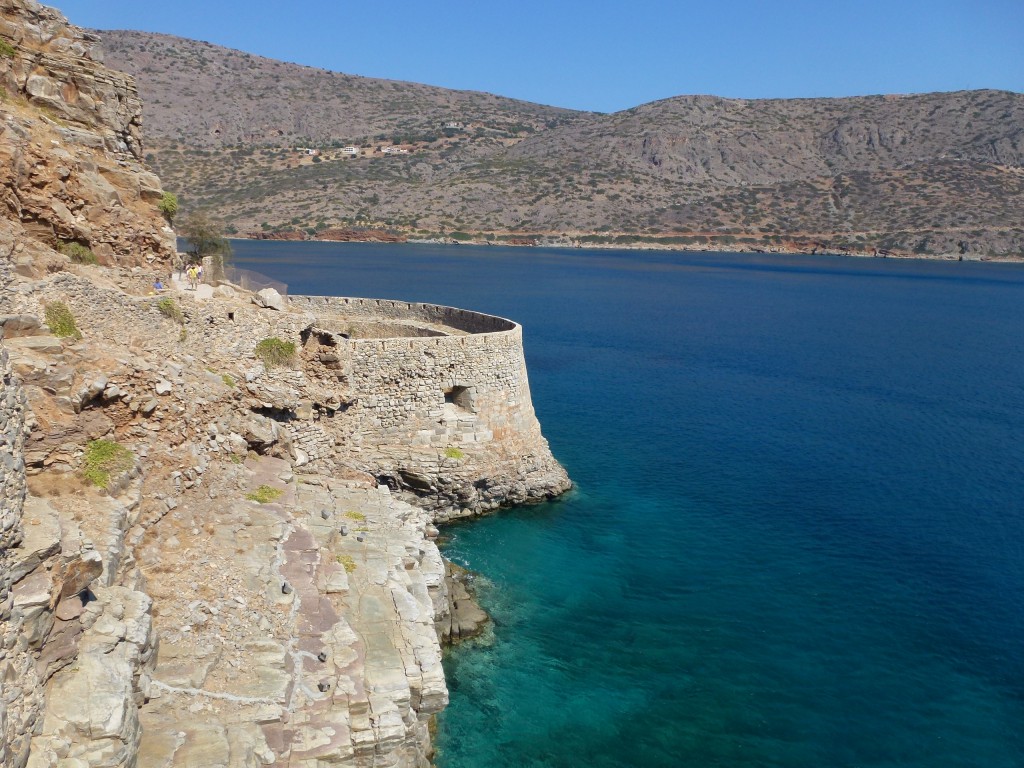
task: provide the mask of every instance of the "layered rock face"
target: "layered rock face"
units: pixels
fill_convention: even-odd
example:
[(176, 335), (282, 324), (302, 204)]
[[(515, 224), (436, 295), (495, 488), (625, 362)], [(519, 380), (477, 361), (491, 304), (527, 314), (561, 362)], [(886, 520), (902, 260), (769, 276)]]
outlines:
[(174, 236), (155, 208), (162, 194), (159, 179), (142, 164), (141, 104), (132, 78), (105, 68), (90, 53), (94, 39), (68, 23), (59, 13), (29, 0), (0, 0), (0, 37), (11, 49), (10, 55), (0, 54), (0, 84), (4, 92), (0, 105), (0, 254), (13, 254), (21, 270), (41, 273), (52, 262), (47, 251), (70, 241), (89, 248), (102, 263), (136, 264), (145, 259), (167, 259), (174, 253)]
[(25, 397), (13, 376), (7, 350), (0, 348), (0, 494), (0, 593), (3, 649), (0, 653), (0, 679), (4, 680), (3, 696), (0, 700), (0, 764), (8, 765), (17, 761), (27, 750), (28, 734), (38, 717), (41, 706), (41, 696), (32, 656), (25, 648), (23, 622), (14, 617), (11, 588), (16, 579), (14, 548), (22, 543), (25, 490), (25, 477), (23, 456), (25, 414)]

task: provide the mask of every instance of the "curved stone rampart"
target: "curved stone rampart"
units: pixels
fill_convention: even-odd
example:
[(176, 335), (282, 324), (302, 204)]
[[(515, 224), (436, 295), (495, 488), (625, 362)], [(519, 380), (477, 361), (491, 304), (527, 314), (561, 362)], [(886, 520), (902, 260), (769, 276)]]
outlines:
[(318, 296), (290, 296), (289, 300), (294, 307), (307, 310), (321, 319), (416, 321), (446, 326), (465, 333), (480, 334), (512, 331), (519, 327), (517, 323), (507, 319), (479, 312), (441, 305), (382, 299)]
[(378, 476), (389, 484), (411, 490), (443, 516), (475, 514), (497, 506), (552, 497), (570, 487), (567, 475), (551, 454), (536, 417), (531, 400), (520, 325), (506, 318), (446, 306), (373, 299), (291, 296), (291, 306), (313, 314), (320, 329), (341, 335), (352, 321), (424, 324), (444, 335), (385, 338), (336, 338), (332, 358), (338, 358), (352, 403), (353, 442), (367, 459), (372, 455)]

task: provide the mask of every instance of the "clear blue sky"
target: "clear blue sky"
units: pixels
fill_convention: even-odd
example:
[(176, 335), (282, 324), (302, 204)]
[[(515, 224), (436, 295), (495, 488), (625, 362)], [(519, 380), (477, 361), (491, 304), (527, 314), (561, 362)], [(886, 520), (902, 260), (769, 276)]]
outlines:
[(347, 73), (477, 90), (558, 106), (611, 112), (674, 95), (701, 94), (749, 98), (835, 96), (993, 88), (1024, 92), (1024, 0), (708, 0), (698, 3), (679, 0), (588, 1), (522, 0), (518, 3), (394, 1), (381, 3), (310, 0), (301, 3), (261, 0), (63, 0), (56, 5), (75, 23), (85, 27), (155, 31), (201, 40), (275, 58)]

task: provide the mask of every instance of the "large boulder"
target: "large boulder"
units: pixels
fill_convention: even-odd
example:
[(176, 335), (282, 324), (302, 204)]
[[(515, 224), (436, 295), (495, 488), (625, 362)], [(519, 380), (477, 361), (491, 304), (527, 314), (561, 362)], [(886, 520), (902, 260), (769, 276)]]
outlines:
[(286, 302), (285, 298), (281, 296), (279, 292), (272, 288), (264, 288), (253, 295), (252, 302), (258, 306), (284, 312), (286, 308)]

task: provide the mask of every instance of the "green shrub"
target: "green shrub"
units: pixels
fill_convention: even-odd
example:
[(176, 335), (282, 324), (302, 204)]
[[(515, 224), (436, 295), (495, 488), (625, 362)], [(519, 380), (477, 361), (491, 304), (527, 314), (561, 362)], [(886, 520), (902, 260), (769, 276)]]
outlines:
[(183, 325), (185, 320), (182, 310), (174, 300), (168, 296), (160, 300), (157, 304), (157, 308), (163, 315), (176, 322)]
[(455, 459), (461, 459), (465, 457), (465, 453), (460, 449), (456, 447), (449, 447), (445, 449), (444, 454), (446, 458)]
[(94, 253), (88, 247), (73, 241), (62, 242), (59, 247), (60, 252), (76, 263), (92, 265), (98, 264), (98, 260)]
[(266, 368), (283, 365), (291, 362), (295, 356), (296, 346), (293, 342), (288, 342), (276, 337), (269, 337), (259, 342), (255, 348), (255, 356), (261, 360)]
[(285, 491), (264, 484), (260, 486), (253, 492), (246, 494), (246, 499), (254, 501), (263, 504), (272, 502), (281, 497)]
[(80, 339), (82, 337), (70, 308), (63, 302), (56, 301), (45, 304), (45, 320), (52, 334), (60, 338)]
[(15, 54), (16, 50), (13, 45), (12, 45), (5, 40), (0, 39), (0, 56), (8, 58), (12, 58)]
[(158, 209), (168, 222), (173, 225), (173, 221), (179, 209), (179, 202), (177, 197), (174, 193), (168, 192), (164, 192), (158, 204)]
[(130, 450), (114, 441), (105, 439), (100, 439), (89, 442), (86, 447), (82, 471), (84, 479), (95, 486), (106, 489), (113, 474), (124, 472), (131, 468), (134, 463), (134, 455)]

